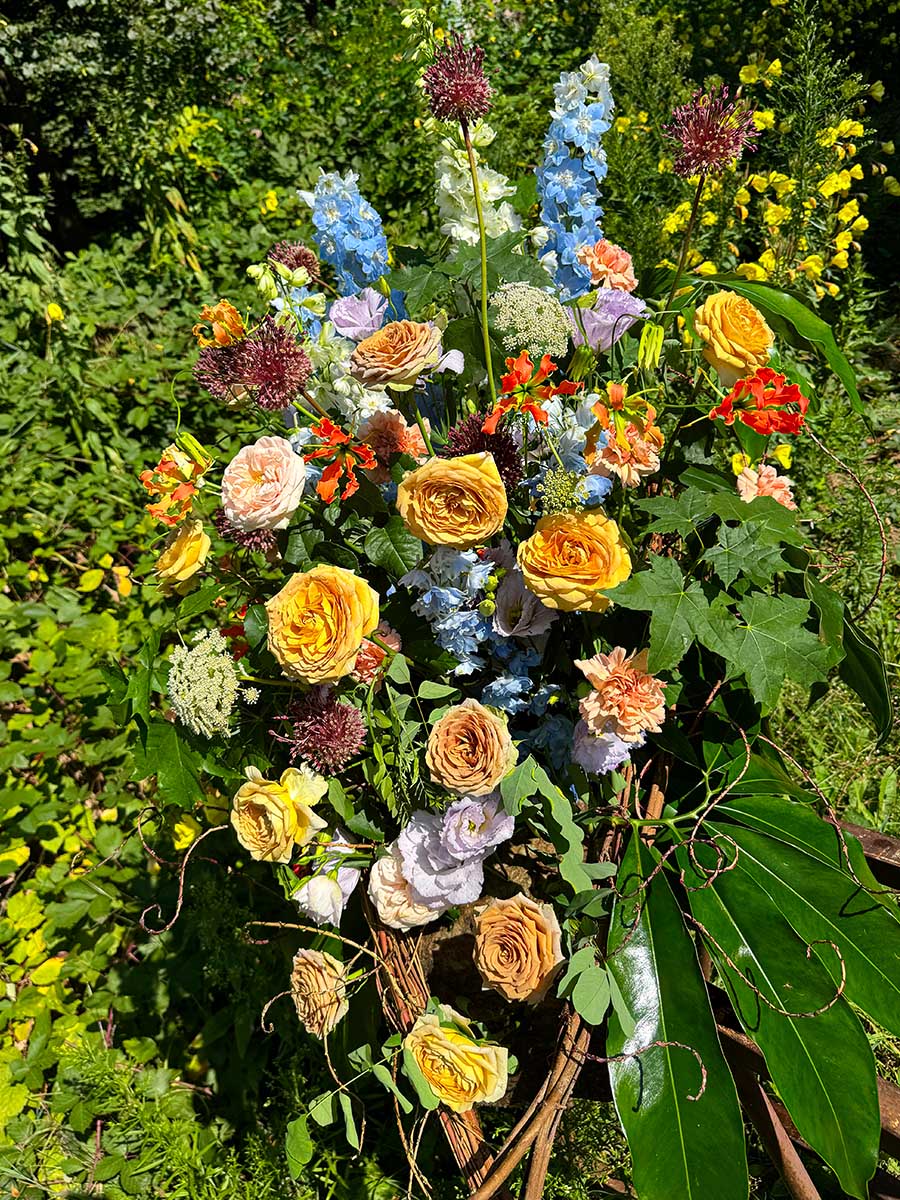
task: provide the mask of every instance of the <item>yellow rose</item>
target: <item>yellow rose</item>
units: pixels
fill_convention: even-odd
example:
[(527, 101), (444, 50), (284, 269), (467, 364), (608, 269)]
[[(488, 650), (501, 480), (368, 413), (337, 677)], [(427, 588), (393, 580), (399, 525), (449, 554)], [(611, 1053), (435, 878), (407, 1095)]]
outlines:
[(184, 594), (192, 585), (194, 575), (199, 571), (206, 559), (211, 543), (201, 520), (188, 520), (175, 532), (169, 536), (156, 564), (156, 573), (161, 591), (165, 594), (177, 593)]
[(305, 846), (327, 824), (312, 811), (312, 806), (327, 793), (327, 782), (308, 768), (288, 768), (277, 781), (267, 781), (256, 767), (246, 767), (247, 782), (239, 788), (233, 799), (230, 820), (239, 841), (255, 860), (289, 863), (294, 845)]
[(694, 320), (695, 330), (706, 344), (703, 355), (716, 371), (723, 386), (730, 388), (740, 379), (751, 375), (758, 369), (766, 365), (775, 337), (757, 309), (744, 297), (729, 291), (722, 291), (711, 296), (696, 310)]
[(408, 390), (414, 387), (418, 377), (437, 364), (441, 353), (441, 330), (432, 324), (402, 320), (387, 324), (380, 330), (359, 342), (350, 359), (350, 374), (366, 386), (389, 386), (397, 390)]
[(505, 1094), (508, 1082), (508, 1051), (497, 1044), (476, 1042), (468, 1021), (447, 1005), (440, 1005), (441, 1013), (427, 1013), (420, 1017), (404, 1040), (404, 1051), (411, 1056), (434, 1095), (454, 1112), (463, 1113), (471, 1110), (474, 1104), (495, 1102)]
[(348, 1010), (349, 1006), (346, 995), (346, 968), (342, 963), (326, 952), (301, 948), (294, 957), (291, 978), (291, 993), (298, 1016), (308, 1033), (322, 1039), (332, 1031)]
[(396, 503), (400, 515), (411, 532), (430, 545), (447, 545), (459, 550), (467, 550), (486, 543), (503, 525), (508, 508), (505, 488), (492, 455), (486, 451), (448, 459), (434, 458), (405, 476), (399, 485)]
[(566, 611), (581, 610), (604, 612), (611, 602), (601, 591), (612, 588), (628, 578), (632, 568), (631, 560), (617, 524), (597, 510), (549, 515), (540, 519), (532, 536), (520, 544), (517, 557), (527, 587), (548, 607)]
[(306, 572), (294, 574), (284, 586), (266, 605), (268, 617), (268, 647), (280, 664), (285, 674), (311, 684), (334, 682), (352, 671), (364, 638), (374, 630), (379, 621), (378, 596), (366, 582), (347, 569), (331, 565), (319, 565)]
[(472, 698), (467, 699), (446, 711), (430, 730), (425, 759), (433, 782), (463, 795), (482, 796), (491, 793), (516, 764), (517, 754), (505, 720)]
[(564, 959), (561, 950), (561, 930), (552, 905), (539, 903), (521, 894), (511, 898), (492, 900), (476, 917), (475, 963), (486, 986), (495, 990), (508, 1000), (536, 1003), (543, 998)]

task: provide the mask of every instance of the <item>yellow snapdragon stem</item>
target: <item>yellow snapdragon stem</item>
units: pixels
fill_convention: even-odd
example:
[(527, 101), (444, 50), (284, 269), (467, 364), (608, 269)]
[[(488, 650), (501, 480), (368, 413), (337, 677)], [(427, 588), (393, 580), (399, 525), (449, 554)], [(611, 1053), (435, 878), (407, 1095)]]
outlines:
[(492, 363), (488, 323), (487, 254), (486, 236), (476, 162), (467, 122), (462, 119), (461, 128), (466, 148), (472, 179), (479, 233), (481, 264), (481, 319), (486, 368), (492, 406), (496, 406), (497, 396), (493, 376)]

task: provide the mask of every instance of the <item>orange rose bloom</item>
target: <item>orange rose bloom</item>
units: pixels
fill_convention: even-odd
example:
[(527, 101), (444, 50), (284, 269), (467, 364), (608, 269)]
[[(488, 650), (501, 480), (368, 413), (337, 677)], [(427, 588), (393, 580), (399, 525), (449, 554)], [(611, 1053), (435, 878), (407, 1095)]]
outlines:
[(511, 898), (494, 900), (477, 914), (476, 921), (475, 961), (484, 983), (511, 1001), (524, 1000), (535, 1004), (543, 998), (563, 961), (561, 950), (561, 929), (551, 905), (539, 903), (522, 894)]
[(350, 374), (365, 386), (389, 386), (398, 390), (409, 390), (415, 385), (417, 378), (438, 363), (441, 351), (441, 330), (432, 324), (403, 320), (386, 324), (382, 329), (359, 342), (350, 359)]
[(580, 247), (576, 253), (577, 259), (591, 271), (591, 282), (594, 287), (602, 287), (632, 292), (638, 284), (634, 275), (631, 254), (603, 238), (592, 245)]
[(505, 720), (472, 698), (467, 699), (446, 711), (432, 727), (427, 744), (426, 760), (433, 782), (462, 795), (487, 796), (515, 766), (517, 754)]
[(604, 612), (611, 602), (602, 592), (623, 582), (631, 575), (631, 560), (617, 524), (597, 510), (549, 515), (540, 519), (532, 536), (520, 544), (517, 557), (526, 585), (547, 607), (567, 611), (581, 610)]
[(696, 332), (705, 343), (704, 356), (715, 369), (722, 384), (731, 388), (739, 379), (753, 374), (768, 363), (770, 349), (774, 342), (774, 335), (758, 310), (744, 297), (729, 291), (722, 291), (711, 296), (695, 311), (694, 324)]
[(626, 742), (637, 742), (646, 732), (659, 732), (665, 717), (664, 691), (666, 684), (647, 672), (648, 651), (628, 655), (623, 647), (615, 647), (608, 655), (598, 654), (587, 660), (575, 660), (575, 666), (583, 673), (594, 690), (580, 702), (580, 710), (591, 732), (596, 735), (612, 732)]
[(430, 545), (447, 545), (459, 550), (467, 550), (484, 544), (502, 528), (508, 509), (506, 491), (493, 457), (489, 452), (480, 452), (447, 459), (434, 458), (406, 476), (399, 485), (396, 503), (399, 512), (410, 532)]

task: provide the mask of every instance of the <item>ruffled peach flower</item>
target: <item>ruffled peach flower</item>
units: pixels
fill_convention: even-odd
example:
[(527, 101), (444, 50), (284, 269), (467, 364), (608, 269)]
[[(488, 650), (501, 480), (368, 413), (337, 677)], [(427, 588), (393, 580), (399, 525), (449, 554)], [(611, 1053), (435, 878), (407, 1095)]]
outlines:
[(426, 759), (432, 781), (449, 790), (464, 795), (487, 796), (515, 766), (517, 753), (505, 720), (471, 697), (447, 710), (432, 727), (427, 744)]
[(634, 275), (631, 255), (626, 250), (602, 238), (597, 243), (580, 247), (576, 253), (577, 259), (591, 271), (591, 282), (593, 286), (632, 292), (638, 284)]
[(659, 731), (665, 718), (664, 691), (666, 684), (647, 671), (647, 650), (629, 655), (623, 647), (616, 647), (608, 654), (598, 654), (587, 660), (575, 660), (575, 666), (582, 671), (594, 690), (580, 701), (580, 710), (592, 734), (596, 736), (613, 733), (625, 742), (639, 742), (645, 733)]
[(408, 424), (400, 412), (394, 410), (375, 413), (359, 426), (359, 439), (368, 444), (376, 455), (377, 466), (369, 471), (369, 478), (377, 484), (389, 482), (391, 460), (398, 455), (408, 455), (420, 463), (427, 458), (428, 452), (421, 432), (417, 424)]
[(748, 503), (760, 496), (770, 496), (787, 509), (796, 510), (797, 506), (793, 497), (792, 482), (788, 477), (778, 475), (774, 467), (762, 463), (756, 470), (746, 467), (736, 479), (737, 488), (742, 500)]
[(222, 503), (225, 515), (234, 526), (243, 531), (285, 529), (300, 503), (306, 476), (306, 466), (302, 457), (296, 453), (287, 439), (275, 436), (263, 436), (251, 445), (242, 448), (224, 471), (222, 481)]
[(398, 390), (411, 390), (421, 374), (425, 374), (438, 363), (441, 355), (441, 330), (433, 324), (403, 320), (390, 323), (358, 344), (350, 359), (350, 374), (365, 386), (389, 386)]
[(476, 917), (475, 963), (486, 986), (495, 990), (508, 1000), (536, 1003), (544, 997), (563, 960), (561, 949), (561, 930), (552, 905), (539, 903), (521, 893), (513, 898), (492, 900)]
[(591, 450), (590, 443), (586, 454), (591, 473), (607, 477), (617, 476), (624, 487), (637, 487), (643, 476), (656, 473), (660, 468), (660, 451), (664, 444), (664, 436), (661, 430), (654, 422), (656, 411), (648, 405), (645, 420), (641, 425), (630, 422), (619, 430), (612, 422), (605, 429), (606, 439), (604, 446)]
[[(369, 684), (379, 676), (387, 653), (384, 647), (366, 637), (362, 643), (351, 676), (358, 683)], [(394, 651), (400, 651), (402, 643), (399, 635), (387, 622), (381, 621), (374, 631), (380, 641)]]
[(346, 966), (326, 952), (301, 948), (294, 957), (290, 985), (291, 994), (299, 1019), (308, 1033), (321, 1039), (330, 1034), (349, 1009), (346, 991)]

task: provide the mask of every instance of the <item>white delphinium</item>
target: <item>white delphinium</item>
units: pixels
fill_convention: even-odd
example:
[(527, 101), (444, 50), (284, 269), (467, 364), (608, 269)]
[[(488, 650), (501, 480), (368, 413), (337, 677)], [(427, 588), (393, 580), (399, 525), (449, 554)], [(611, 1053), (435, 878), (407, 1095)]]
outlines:
[(561, 305), (554, 294), (526, 283), (514, 282), (502, 286), (491, 298), (492, 321), (501, 336), (504, 348), (514, 355), (524, 349), (535, 360), (547, 354), (557, 357), (564, 355), (568, 348), (571, 329)]
[[(467, 152), (456, 134), (441, 139), (442, 152), (435, 165), (436, 193), (442, 232), (454, 239), (475, 245), (480, 237)], [(492, 238), (521, 228), (521, 219), (505, 198), (513, 194), (515, 189), (506, 176), (482, 164), (479, 153), (493, 141), (494, 131), (480, 120), (472, 127), (470, 134), (476, 159), (486, 235)]]
[(192, 647), (178, 646), (172, 652), (167, 691), (179, 721), (193, 733), (207, 738), (231, 736), (231, 716), (238, 699), (242, 697), (249, 703), (255, 703), (260, 693), (254, 688), (242, 694), (239, 675), (224, 636), (215, 629), (199, 634)]

